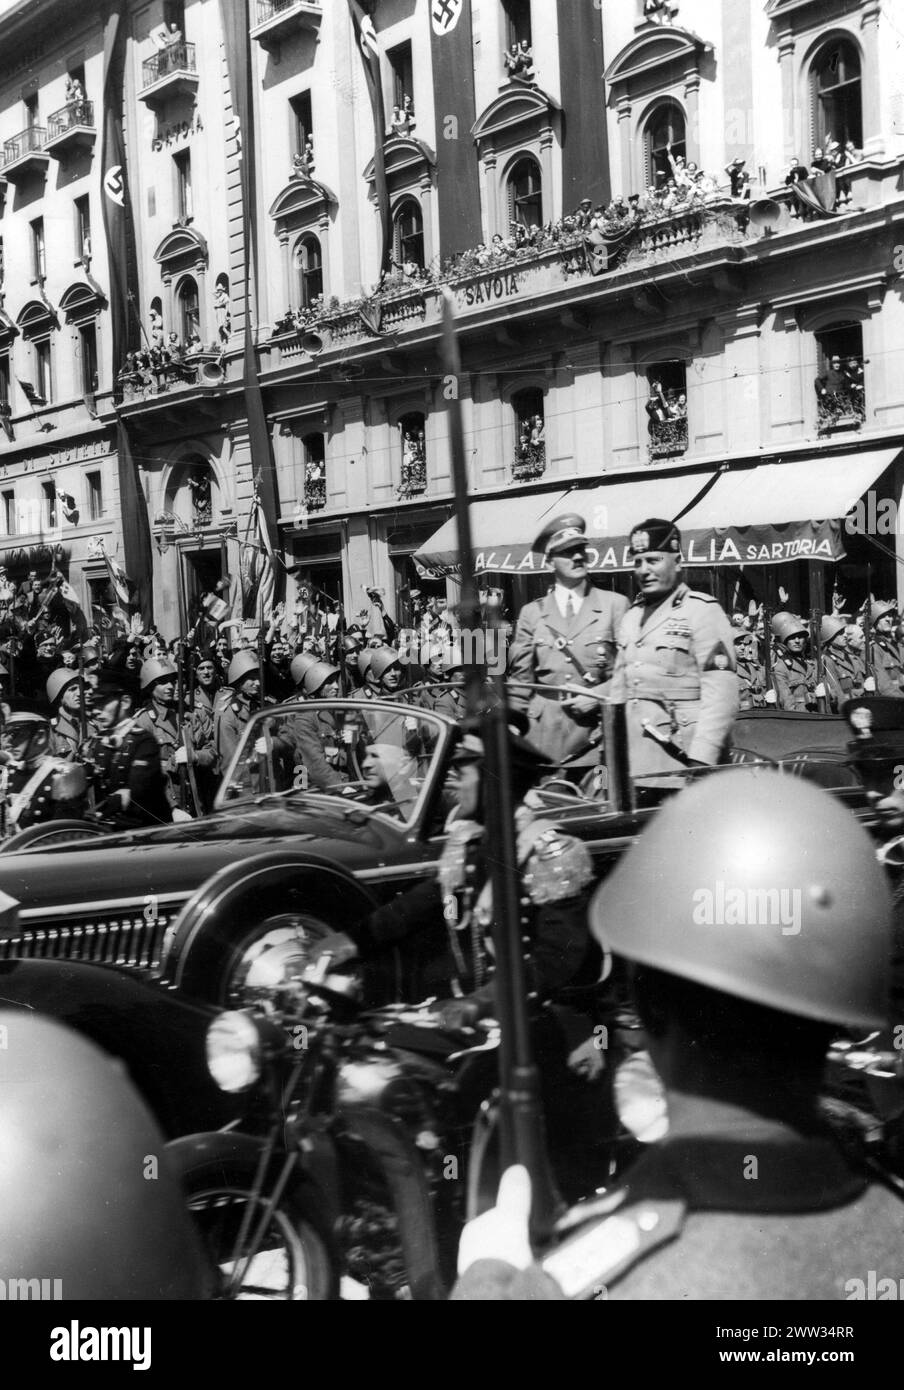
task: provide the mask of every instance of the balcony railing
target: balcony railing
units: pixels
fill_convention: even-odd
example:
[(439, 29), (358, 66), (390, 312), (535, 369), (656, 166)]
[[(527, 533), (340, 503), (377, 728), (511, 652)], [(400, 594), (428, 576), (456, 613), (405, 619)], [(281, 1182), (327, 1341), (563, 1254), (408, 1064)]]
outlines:
[(4, 153), (3, 172), (8, 175), (11, 167), (25, 164), (32, 161), (36, 163), (47, 162), (44, 147), (47, 137), (46, 127), (33, 125), (11, 139), (4, 142)]
[(316, 33), (320, 27), (323, 10), (319, 0), (278, 0), (256, 0), (256, 20), (251, 30), (251, 37), (258, 41), (267, 50), (278, 54), (279, 46), (282, 39), (291, 35), (294, 30), (308, 29)]
[(688, 423), (686, 417), (662, 421), (652, 420), (649, 427), (650, 439), (648, 452), (651, 459), (680, 456), (686, 452), (688, 447)]
[(543, 474), (546, 466), (546, 458), (545, 443), (535, 444), (528, 443), (524, 444), (519, 443), (516, 447), (515, 456), (513, 464), (513, 479), (518, 480), (523, 480), (535, 478)]
[(83, 100), (67, 105), (54, 113), (48, 118), (47, 137), (48, 144), (59, 137), (76, 128), (88, 128), (93, 129), (95, 125), (94, 112), (94, 102)]
[(819, 434), (825, 434), (844, 429), (859, 429), (866, 419), (864, 392), (853, 390), (827, 393), (818, 399), (817, 412), (817, 426)]
[(401, 470), (400, 485), (398, 491), (399, 496), (406, 497), (425, 492), (427, 487), (426, 464), (426, 452), (423, 446), (416, 443), (405, 448)]
[(311, 9), (321, 9), (320, 0), (310, 0), (302, 5), (299, 0), (257, 0), (257, 24), (264, 24), (275, 18), (283, 16), (287, 11), (300, 8)]
[(168, 46), (143, 62), (142, 66), (143, 82), (143, 89), (147, 89), (163, 79), (178, 73), (197, 74), (195, 44), (182, 41)]
[(322, 510), (326, 505), (326, 484), (324, 476), (305, 479), (304, 494), (304, 504), (306, 511)]

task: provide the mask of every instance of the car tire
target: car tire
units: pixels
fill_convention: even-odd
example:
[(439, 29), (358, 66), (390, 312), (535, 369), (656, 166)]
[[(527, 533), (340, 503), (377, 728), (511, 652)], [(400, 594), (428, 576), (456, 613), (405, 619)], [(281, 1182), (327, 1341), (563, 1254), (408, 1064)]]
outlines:
[[(220, 1274), (219, 1299), (231, 1301), (328, 1301), (338, 1297), (339, 1269), (331, 1233), (324, 1224), (316, 1193), (301, 1186), (283, 1194), (271, 1213), (251, 1262), (243, 1268), (249, 1240), (254, 1236), (267, 1199), (267, 1192), (254, 1196), (258, 1174), (257, 1163), (205, 1158), (182, 1171), (183, 1189), (189, 1211), (209, 1258)], [(244, 1234), (242, 1249), (235, 1249), (238, 1234)], [(248, 1219), (249, 1202), (257, 1211)], [(235, 1275), (241, 1275), (238, 1287), (232, 1282)]]
[(111, 828), (72, 818), (46, 822), (25, 828), (13, 835), (0, 846), (0, 855), (12, 854), (28, 850), (99, 837), (111, 833)]

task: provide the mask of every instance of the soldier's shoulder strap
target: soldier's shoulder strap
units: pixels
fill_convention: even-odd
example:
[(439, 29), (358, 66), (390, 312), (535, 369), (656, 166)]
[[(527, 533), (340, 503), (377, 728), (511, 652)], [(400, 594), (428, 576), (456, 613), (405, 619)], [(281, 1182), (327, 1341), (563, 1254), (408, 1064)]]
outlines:
[[(612, 1194), (603, 1204), (603, 1220), (586, 1224), (564, 1240), (542, 1263), (543, 1269), (555, 1279), (568, 1298), (575, 1299), (606, 1298), (610, 1288), (629, 1271), (652, 1252), (680, 1235), (686, 1219), (687, 1205), (681, 1197), (629, 1201), (630, 1191), (625, 1189)], [(609, 1216), (605, 1214), (607, 1201), (615, 1208)]]

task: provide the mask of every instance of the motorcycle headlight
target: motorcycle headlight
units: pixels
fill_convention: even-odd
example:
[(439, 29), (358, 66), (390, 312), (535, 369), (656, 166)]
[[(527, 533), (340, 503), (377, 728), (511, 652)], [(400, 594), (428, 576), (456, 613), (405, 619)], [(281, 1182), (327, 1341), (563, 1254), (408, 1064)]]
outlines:
[(247, 1013), (240, 1011), (225, 1011), (209, 1025), (206, 1037), (206, 1055), (209, 1072), (221, 1090), (231, 1093), (237, 1093), (249, 1088), (261, 1077), (263, 1044), (259, 1030)]

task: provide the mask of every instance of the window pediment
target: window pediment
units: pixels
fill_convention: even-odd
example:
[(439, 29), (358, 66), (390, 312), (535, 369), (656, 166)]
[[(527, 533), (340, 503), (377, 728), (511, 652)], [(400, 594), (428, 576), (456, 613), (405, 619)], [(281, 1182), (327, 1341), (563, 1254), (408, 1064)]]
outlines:
[(639, 79), (648, 79), (653, 74), (659, 74), (676, 63), (681, 63), (685, 69), (691, 66), (698, 67), (703, 56), (713, 51), (713, 45), (688, 30), (672, 26), (654, 25), (638, 34), (616, 57), (605, 71), (604, 79), (609, 86), (629, 84)]
[(106, 303), (106, 297), (97, 282), (75, 282), (67, 288), (61, 297), (59, 307), (69, 323), (77, 323), (94, 317)]
[(548, 124), (553, 114), (561, 111), (559, 104), (551, 97), (537, 87), (515, 82), (506, 87), (480, 115), (472, 128), (472, 136), (478, 142), (512, 131), (523, 131), (526, 126)]
[(28, 302), (19, 313), (17, 320), (17, 324), (24, 337), (29, 338), (43, 334), (59, 327), (55, 311), (48, 301), (36, 299)]
[[(384, 157), (388, 187), (394, 191), (410, 185), (436, 166), (436, 153), (424, 142), (411, 137), (393, 136), (386, 141), (384, 147)], [(370, 185), (374, 184), (374, 160), (371, 158), (364, 172), (364, 178)]]
[(0, 343), (7, 344), (10, 340), (19, 335), (19, 329), (16, 324), (10, 316), (4, 309), (0, 308)]
[(288, 227), (310, 222), (324, 214), (330, 206), (337, 206), (338, 200), (335, 195), (326, 185), (307, 177), (298, 177), (290, 180), (277, 196), (269, 210), (269, 216), (279, 225)]
[(203, 235), (190, 226), (177, 226), (163, 238), (154, 253), (154, 260), (163, 267), (174, 270), (196, 265), (200, 262), (207, 264), (209, 257), (207, 242)]
[[(770, 20), (775, 21), (794, 15), (799, 12), (814, 9), (824, 10), (824, 5), (821, 0), (770, 0), (766, 7), (766, 12)], [(849, 8), (856, 9), (860, 7), (862, 0), (849, 0)]]

